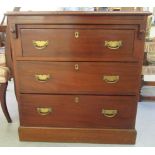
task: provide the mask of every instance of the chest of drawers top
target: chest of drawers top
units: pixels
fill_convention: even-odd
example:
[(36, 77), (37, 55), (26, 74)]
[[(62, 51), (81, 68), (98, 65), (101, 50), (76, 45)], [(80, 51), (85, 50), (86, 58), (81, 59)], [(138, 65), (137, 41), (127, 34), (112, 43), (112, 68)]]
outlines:
[(6, 14), (9, 19), (9, 23), (16, 24), (31, 24), (33, 23), (38, 24), (42, 23), (47, 24), (112, 24), (112, 25), (116, 24), (120, 25), (121, 24), (131, 25), (140, 24), (145, 24), (144, 19), (152, 13), (148, 12), (102, 12), (96, 12), (90, 11), (92, 12), (66, 11), (50, 11), (52, 12), (44, 11), (39, 11), (41, 12), (33, 11), (25, 11), (27, 12), (21, 11), (23, 12), (7, 12)]

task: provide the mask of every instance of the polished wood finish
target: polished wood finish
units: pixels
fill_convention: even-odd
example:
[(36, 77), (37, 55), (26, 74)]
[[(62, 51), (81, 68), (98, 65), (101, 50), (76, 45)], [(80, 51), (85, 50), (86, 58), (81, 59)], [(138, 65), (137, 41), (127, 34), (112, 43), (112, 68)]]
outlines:
[(7, 26), (5, 25), (0, 25), (0, 32), (6, 32), (6, 30)]
[[(96, 59), (96, 61), (101, 59), (102, 58), (103, 60), (109, 57), (114, 59), (119, 60), (120, 57), (125, 57), (123, 58), (127, 59), (127, 57), (133, 57), (133, 49), (134, 31), (132, 30), (113, 30), (112, 26), (110, 30), (104, 30), (99, 27), (99, 29), (96, 25), (94, 28), (89, 28), (88, 26), (85, 28), (76, 28), (76, 26), (70, 28), (68, 25), (68, 29), (66, 26), (59, 29), (54, 28), (52, 29), (45, 29), (41, 28), (37, 29), (37, 25), (34, 29), (22, 28), (20, 34), (22, 43), (23, 51), (21, 51), (23, 56), (38, 57), (46, 56), (47, 57), (51, 57), (56, 60), (60, 58), (63, 60), (64, 59), (68, 59), (73, 60), (71, 59), (79, 58), (79, 60), (86, 58), (91, 60), (92, 58)], [(119, 41), (121, 40), (123, 45), (119, 48), (115, 50), (116, 49), (110, 49), (105, 46), (105, 41), (112, 41), (114, 40)], [(35, 41), (40, 40), (40, 39), (44, 41), (48, 41), (48, 46), (43, 49), (38, 49), (33, 45), (33, 41)], [(77, 32), (78, 34), (78, 38), (74, 37)]]
[(140, 99), (140, 101), (150, 101), (154, 102), (155, 100), (155, 96), (141, 96)]
[[(19, 132), (19, 138), (23, 141), (42, 141), (65, 142), (79, 142), (102, 143), (110, 143), (131, 144), (135, 144), (136, 134), (135, 125), (137, 105), (141, 83), (140, 79), (141, 75), (141, 69), (143, 61), (143, 53), (146, 22), (147, 16), (151, 14), (147, 12), (69, 12), (14, 12), (7, 13), (9, 33), (11, 42), (14, 73), (17, 99), (19, 104), (20, 123)], [(121, 41), (122, 45), (115, 49), (110, 49), (105, 46), (105, 41)], [(111, 114), (105, 115), (105, 110), (113, 110)], [(35, 41), (39, 41), (37, 46)], [(108, 80), (106, 76), (110, 76)]]
[(0, 103), (4, 114), (9, 124), (10, 123), (12, 122), (12, 121), (10, 116), (8, 110), (6, 102), (6, 91), (8, 83), (3, 83), (1, 84), (0, 85)]
[[(50, 93), (59, 94), (57, 93), (66, 94), (66, 93), (73, 94), (82, 94), (80, 93), (89, 94), (120, 94), (124, 94), (135, 95), (138, 90), (138, 76), (137, 67), (138, 67), (137, 63), (114, 63), (110, 62), (106, 63), (102, 62), (98, 63), (94, 62), (41, 62), (27, 61), (23, 62), (18, 60), (17, 65), (18, 73), (17, 75), (19, 79), (19, 91), (22, 93)], [(104, 76), (119, 76), (119, 80), (115, 83), (108, 83), (104, 80)], [(35, 76), (39, 74), (43, 75), (50, 75), (50, 77), (47, 81), (43, 82), (38, 81)], [(78, 70), (76, 70), (75, 65), (78, 65)], [(126, 85), (123, 84), (126, 83)]]
[[(57, 127), (61, 127), (74, 128), (72, 127), (81, 128), (125, 128), (134, 128), (134, 119), (136, 115), (136, 110), (137, 106), (136, 101), (136, 96), (111, 96), (77, 95), (21, 95), (20, 99), (21, 99), (22, 104), (20, 108), (21, 124), (23, 126), (32, 126)], [(102, 112), (103, 109), (108, 110), (118, 110), (117, 114), (113, 117), (109, 117), (105, 116)], [(45, 115), (38, 114), (37, 108), (50, 108), (53, 110), (49, 114)]]
[[(8, 82), (4, 83), (0, 83), (0, 103), (4, 114), (8, 122), (11, 123), (12, 121), (10, 116), (8, 110), (6, 102), (6, 92), (8, 84)], [(0, 48), (2, 45), (2, 47), (6, 46), (5, 40), (6, 30), (7, 26), (5, 25), (1, 25), (3, 24), (3, 20), (0, 26), (0, 34), (1, 32), (0, 36), (1, 34), (0, 39)], [(1, 67), (5, 64), (2, 64), (2, 66), (0, 66)], [(5, 65), (8, 67), (6, 63)], [(3, 72), (3, 69), (2, 70)]]
[(102, 129), (82, 128), (47, 128), (23, 127), (21, 126), (19, 129), (20, 140), (23, 141), (44, 141), (51, 142), (49, 141), (58, 142), (71, 142), (82, 143), (80, 142), (87, 143), (96, 143), (119, 144), (134, 144), (136, 139), (136, 131), (133, 129)]
[(6, 61), (6, 65), (10, 70), (10, 78), (14, 77), (13, 76), (13, 64), (12, 55), (12, 51), (11, 40), (9, 39), (11, 39), (9, 35), (9, 30), (7, 26), (6, 31), (6, 38), (5, 49)]
[(155, 86), (155, 82), (151, 81), (143, 81), (143, 85), (146, 86)]
[(0, 25), (0, 47), (4, 47), (5, 45), (5, 38), (6, 26), (2, 25)]
[(122, 12), (124, 11), (119, 12), (121, 11), (109, 11), (101, 12), (87, 11), (81, 12), (83, 11), (19, 11), (21, 12), (17, 11), (13, 11), (15, 12), (10, 11), (6, 13), (6, 15), (11, 16), (34, 16), (32, 15), (37, 16), (42, 16), (40, 15), (49, 16), (56, 16), (63, 15), (61, 16), (70, 15), (75, 16), (79, 15), (83, 16), (87, 15), (96, 16), (103, 16), (103, 15), (112, 17), (115, 16), (119, 15), (120, 16), (126, 16), (126, 17), (128, 16), (135, 18), (135, 16), (146, 16), (151, 15), (151, 13), (146, 11), (133, 11), (135, 12), (127, 11)]

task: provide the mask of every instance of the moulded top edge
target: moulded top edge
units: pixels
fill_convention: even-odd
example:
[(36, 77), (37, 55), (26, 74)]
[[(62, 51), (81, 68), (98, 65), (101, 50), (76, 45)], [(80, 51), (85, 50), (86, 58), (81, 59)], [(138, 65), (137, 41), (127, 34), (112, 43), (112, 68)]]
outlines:
[(42, 15), (48, 15), (46, 16), (51, 15), (123, 15), (121, 16), (125, 15), (129, 15), (133, 16), (131, 15), (135, 16), (136, 15), (143, 16), (147, 15), (146, 16), (153, 14), (151, 12), (145, 11), (140, 11), (142, 12), (136, 11), (129, 12), (127, 11), (106, 11), (102, 12), (92, 11), (20, 11), (16, 12), (13, 11), (5, 13), (5, 15), (10, 16), (29, 16), (33, 15), (37, 16)]

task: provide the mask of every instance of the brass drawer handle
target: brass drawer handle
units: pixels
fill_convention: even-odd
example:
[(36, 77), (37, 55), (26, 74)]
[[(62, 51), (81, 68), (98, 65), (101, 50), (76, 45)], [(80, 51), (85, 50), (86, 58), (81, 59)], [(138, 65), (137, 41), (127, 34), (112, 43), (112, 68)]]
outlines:
[(114, 117), (118, 114), (118, 110), (112, 110), (102, 109), (102, 112), (101, 113), (106, 117), (110, 117), (110, 118)]
[(119, 49), (122, 45), (122, 41), (121, 40), (119, 41), (105, 41), (105, 46), (110, 49), (114, 50)]
[(41, 50), (48, 46), (48, 40), (44, 41), (40, 40), (39, 41), (33, 40), (32, 42), (35, 48)]
[(50, 75), (48, 74), (36, 74), (35, 77), (37, 81), (41, 82), (45, 82), (50, 79)]
[(79, 32), (75, 32), (75, 37), (76, 39), (79, 38)]
[(119, 76), (117, 75), (115, 76), (103, 76), (103, 80), (107, 83), (112, 83), (110, 84), (114, 83), (117, 83), (119, 80)]
[(47, 115), (52, 112), (52, 108), (37, 108), (37, 112), (41, 115)]

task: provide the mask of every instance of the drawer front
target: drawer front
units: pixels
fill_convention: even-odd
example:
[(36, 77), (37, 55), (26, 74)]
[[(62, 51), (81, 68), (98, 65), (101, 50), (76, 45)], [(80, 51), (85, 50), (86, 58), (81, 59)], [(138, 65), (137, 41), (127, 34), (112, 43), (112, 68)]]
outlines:
[(137, 68), (138, 68), (136, 63), (98, 63), (80, 62), (76, 63), (72, 62), (46, 62), (18, 61), (17, 64), (19, 88), (21, 93), (62, 93), (77, 94), (82, 93), (89, 94), (87, 93), (94, 94), (98, 93), (101, 94), (127, 94), (132, 95), (138, 92), (138, 81), (139, 77)]
[(22, 52), (23, 56), (44, 57), (50, 57), (57, 60), (59, 59), (62, 60), (80, 60), (86, 58), (88, 61), (88, 59), (92, 60), (105, 59), (120, 59), (123, 57), (124, 59), (133, 57), (134, 35), (134, 31), (132, 30), (114, 30), (92, 29), (21, 29), (21, 34)]
[(128, 96), (100, 96), (78, 95), (22, 95), (20, 97), (21, 102), (20, 107), (20, 121), (22, 126), (35, 126), (58, 127), (64, 127), (68, 128), (73, 127), (85, 128), (89, 127), (94, 128), (134, 128), (136, 112), (137, 105), (135, 96), (130, 97)]

